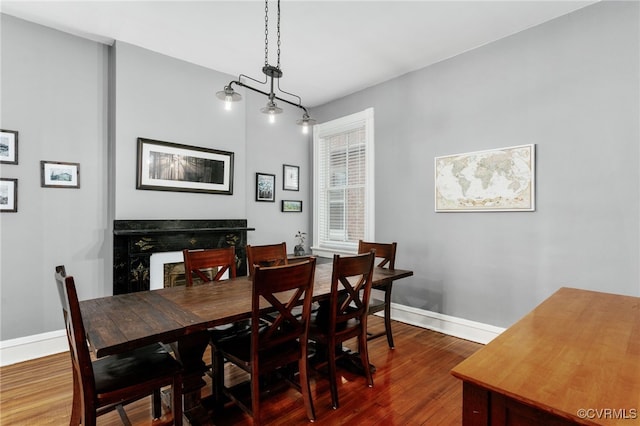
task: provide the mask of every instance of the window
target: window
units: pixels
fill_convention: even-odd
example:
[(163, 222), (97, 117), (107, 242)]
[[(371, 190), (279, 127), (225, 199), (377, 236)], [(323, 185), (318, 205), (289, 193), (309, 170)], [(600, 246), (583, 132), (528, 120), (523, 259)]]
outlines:
[(373, 107), (364, 111), (314, 126), (314, 214), (313, 218), (314, 236), (313, 253), (320, 256), (330, 256), (334, 253), (357, 253), (358, 240), (374, 240), (373, 230), (374, 218), (374, 154)]

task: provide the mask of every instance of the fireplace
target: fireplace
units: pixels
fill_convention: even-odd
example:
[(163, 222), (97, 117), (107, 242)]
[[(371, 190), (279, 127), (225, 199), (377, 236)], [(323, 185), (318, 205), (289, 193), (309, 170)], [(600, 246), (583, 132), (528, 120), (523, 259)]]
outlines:
[(246, 251), (247, 231), (251, 231), (255, 228), (247, 228), (247, 219), (234, 219), (230, 220), (114, 220), (114, 239), (113, 294), (120, 294), (146, 290), (150, 290), (150, 277), (151, 255), (155, 253), (174, 252), (179, 252), (186, 248), (191, 249), (216, 248), (235, 246), (238, 275), (246, 275)]
[(150, 289), (153, 290), (168, 287), (172, 287), (185, 284), (183, 255), (181, 251), (172, 251), (170, 252), (156, 252), (151, 254), (149, 271)]

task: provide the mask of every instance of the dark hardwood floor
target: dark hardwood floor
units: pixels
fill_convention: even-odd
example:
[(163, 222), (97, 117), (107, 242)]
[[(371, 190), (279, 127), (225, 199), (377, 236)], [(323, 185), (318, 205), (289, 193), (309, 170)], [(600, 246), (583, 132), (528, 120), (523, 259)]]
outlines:
[[(394, 321), (393, 326), (396, 349), (390, 351), (384, 337), (369, 342), (370, 360), (377, 367), (373, 388), (366, 387), (364, 378), (342, 370), (339, 384), (340, 408), (332, 411), (328, 381), (319, 372), (312, 375), (312, 389), (318, 425), (460, 425), (462, 409), (462, 383), (449, 374), (450, 369), (479, 349), (482, 345)], [(0, 368), (0, 425), (68, 425), (72, 396), (72, 378), (69, 354), (64, 353)], [(308, 424), (300, 393), (291, 388), (270, 396), (264, 403), (263, 420), (268, 425), (299, 425)], [(150, 399), (144, 399), (125, 407), (134, 426), (150, 424)], [(235, 407), (231, 406), (211, 421), (216, 425), (251, 425), (251, 420)], [(112, 412), (98, 418), (98, 425), (121, 425), (118, 414)], [(382, 326), (382, 319), (371, 318), (370, 330), (375, 330)], [(227, 373), (230, 381), (238, 377), (238, 373), (229, 367)], [(203, 396), (211, 395), (210, 381), (203, 390)]]

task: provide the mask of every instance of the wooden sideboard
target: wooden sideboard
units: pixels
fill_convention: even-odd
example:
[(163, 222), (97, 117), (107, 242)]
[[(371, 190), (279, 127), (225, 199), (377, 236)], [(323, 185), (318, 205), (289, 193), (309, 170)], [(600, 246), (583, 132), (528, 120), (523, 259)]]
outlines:
[(630, 426), (640, 424), (640, 298), (569, 288), (561, 288), (531, 312), (491, 342), (453, 369), (452, 374), (463, 381), (463, 426), (477, 425), (560, 426), (573, 424)]

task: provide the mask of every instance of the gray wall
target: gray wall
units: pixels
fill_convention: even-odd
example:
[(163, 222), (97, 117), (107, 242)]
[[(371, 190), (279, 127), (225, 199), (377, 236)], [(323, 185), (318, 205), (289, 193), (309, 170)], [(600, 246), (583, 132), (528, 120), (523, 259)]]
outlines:
[[(19, 131), (19, 165), (2, 165), (1, 176), (19, 178), (18, 213), (0, 214), (1, 306), (0, 341), (58, 330), (63, 327), (58, 298), (53, 281), (53, 266), (64, 263), (77, 280), (81, 300), (112, 294), (112, 219), (213, 219), (247, 218), (256, 231), (249, 233), (249, 242), (254, 244), (286, 240), (293, 248), (296, 231), (308, 229), (308, 214), (280, 213), (281, 199), (302, 199), (306, 208), (309, 197), (309, 180), (303, 175), (300, 192), (282, 191), (282, 163), (300, 165), (302, 174), (309, 171), (308, 139), (295, 124), (299, 112), (286, 106), (276, 125), (265, 126), (265, 115), (258, 113), (266, 98), (257, 99), (250, 94), (229, 113), (214, 94), (234, 77), (119, 42), (112, 48), (1, 14), (2, 26), (2, 128)], [(136, 190), (136, 139), (142, 137), (235, 152), (233, 196), (222, 195)], [(58, 189), (40, 188), (39, 160), (80, 162), (81, 189)], [(277, 203), (255, 203), (255, 171), (277, 174)]]
[[(230, 76), (121, 42), (115, 44), (115, 219), (219, 219), (242, 218), (246, 216), (245, 201), (246, 182), (245, 118), (244, 104), (240, 104), (232, 111), (224, 111), (222, 102), (215, 97), (215, 92), (221, 89), (229, 80)], [(136, 151), (139, 137), (234, 152), (234, 183), (232, 196), (227, 195), (161, 191), (136, 189)]]
[[(639, 5), (634, 2), (603, 2), (442, 62), (314, 109), (312, 114), (322, 122), (371, 107), (375, 107), (376, 166), (376, 240), (399, 242), (396, 266), (415, 270), (415, 276), (394, 286), (394, 302), (502, 327), (510, 325), (562, 285), (639, 296), (640, 292), (640, 254), (639, 97)], [(438, 156), (531, 143), (537, 144), (537, 209), (533, 213), (434, 213), (434, 157)]]
[[(83, 282), (78, 294), (83, 298), (100, 295), (105, 274), (112, 268), (108, 261), (111, 245), (105, 242), (107, 223), (107, 93), (108, 49), (104, 46), (1, 14), (1, 128), (19, 131), (19, 165), (0, 165), (1, 177), (18, 178), (18, 213), (0, 213), (0, 264), (1, 318), (0, 340), (31, 335), (62, 328), (60, 304), (53, 278), (54, 265), (65, 263)], [(80, 163), (80, 189), (41, 188), (40, 183), (40, 160)]]

